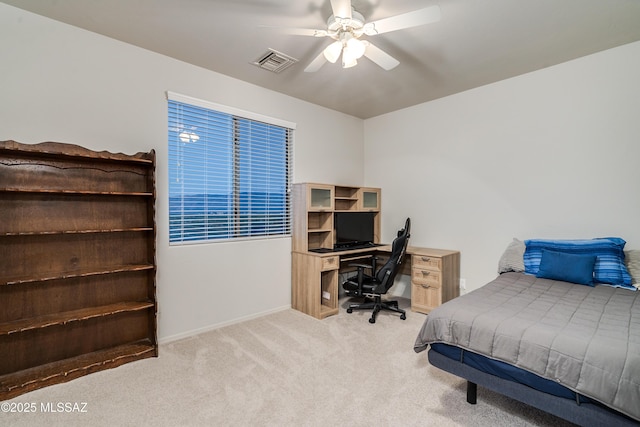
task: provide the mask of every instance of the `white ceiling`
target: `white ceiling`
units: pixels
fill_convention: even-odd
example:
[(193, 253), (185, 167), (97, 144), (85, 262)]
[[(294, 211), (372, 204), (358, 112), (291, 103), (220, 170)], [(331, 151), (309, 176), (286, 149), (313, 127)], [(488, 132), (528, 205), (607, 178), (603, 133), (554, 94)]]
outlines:
[[(358, 117), (367, 118), (435, 99), (556, 64), (624, 44), (640, 40), (640, 0), (352, 0), (353, 5), (369, 22), (437, 4), (441, 6), (442, 18), (439, 22), (366, 38), (399, 60), (401, 65), (388, 72), (363, 57), (354, 68), (342, 69), (339, 62), (325, 64), (317, 73), (304, 73), (304, 68), (330, 43), (331, 39), (289, 35), (273, 27), (326, 29), (326, 20), (331, 14), (331, 0), (0, 0), (5, 3), (279, 92)], [(298, 59), (297, 63), (277, 75), (252, 65), (269, 47)]]

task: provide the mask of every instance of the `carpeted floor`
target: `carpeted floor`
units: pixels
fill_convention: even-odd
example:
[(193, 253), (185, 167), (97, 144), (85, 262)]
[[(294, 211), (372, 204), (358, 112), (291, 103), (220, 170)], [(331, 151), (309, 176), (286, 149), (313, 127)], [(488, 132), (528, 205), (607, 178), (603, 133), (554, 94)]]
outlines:
[[(408, 311), (405, 322), (393, 313), (382, 313), (375, 324), (369, 324), (367, 312), (345, 313), (343, 300), (340, 314), (320, 321), (293, 310), (286, 310), (160, 346), (160, 358), (147, 359), (26, 394), (5, 403), (35, 404), (35, 413), (10, 413), (0, 412), (0, 425), (7, 426), (269, 426), (328, 426), (341, 424), (347, 426), (529, 426), (560, 426), (568, 424), (557, 418), (479, 387), (477, 406), (466, 404), (464, 381), (430, 366), (425, 353), (415, 354), (413, 344), (425, 316)], [(47, 408), (63, 408), (63, 412), (45, 412)]]

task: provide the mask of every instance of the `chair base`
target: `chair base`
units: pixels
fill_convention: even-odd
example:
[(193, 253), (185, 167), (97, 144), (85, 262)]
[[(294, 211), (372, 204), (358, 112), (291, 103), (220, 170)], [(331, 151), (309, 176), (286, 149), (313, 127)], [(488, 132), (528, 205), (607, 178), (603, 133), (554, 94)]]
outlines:
[(369, 323), (375, 323), (377, 314), (381, 311), (384, 310), (395, 312), (401, 314), (400, 319), (405, 320), (406, 318), (406, 312), (398, 307), (398, 301), (382, 301), (381, 296), (375, 296), (373, 300), (366, 297), (363, 303), (350, 304), (346, 311), (351, 314), (353, 310), (372, 310), (372, 314)]

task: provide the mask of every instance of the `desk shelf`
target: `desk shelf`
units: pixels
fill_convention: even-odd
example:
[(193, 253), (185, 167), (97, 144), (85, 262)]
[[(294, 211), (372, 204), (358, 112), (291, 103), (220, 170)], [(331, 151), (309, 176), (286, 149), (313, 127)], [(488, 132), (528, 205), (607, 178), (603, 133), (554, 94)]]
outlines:
[(325, 317), (329, 315), (336, 314), (338, 310), (338, 269), (326, 271), (321, 272), (321, 296), (320, 300), (321, 304), (321, 317)]
[(320, 314), (319, 319), (323, 319), (330, 316), (338, 314), (338, 308), (331, 308), (331, 307), (324, 304), (322, 304), (320, 308)]
[[(335, 212), (380, 212), (380, 198), (381, 190), (376, 188), (349, 186), (338, 186), (326, 184), (302, 183), (293, 185), (292, 195), (293, 207), (293, 232), (292, 247), (293, 251), (306, 252), (312, 249), (333, 249), (335, 242), (334, 217)], [(379, 243), (380, 229), (380, 215), (376, 214), (374, 222), (374, 235), (375, 243)]]
[(309, 231), (333, 231), (333, 212), (309, 212), (307, 218), (307, 227)]
[(359, 207), (359, 193), (360, 189), (357, 187), (335, 186), (335, 211), (357, 211)]

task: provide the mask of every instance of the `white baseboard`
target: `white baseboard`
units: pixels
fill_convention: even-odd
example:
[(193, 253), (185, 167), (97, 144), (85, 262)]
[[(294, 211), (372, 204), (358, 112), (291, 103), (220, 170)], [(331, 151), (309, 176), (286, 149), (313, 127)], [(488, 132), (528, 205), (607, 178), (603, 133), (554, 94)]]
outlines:
[(250, 320), (274, 313), (286, 310), (291, 309), (291, 305), (288, 305), (242, 317), (219, 323), (188, 331), (183, 333), (173, 335), (159, 339), (158, 341), (160, 345), (165, 344), (200, 334), (206, 332), (220, 328)]

